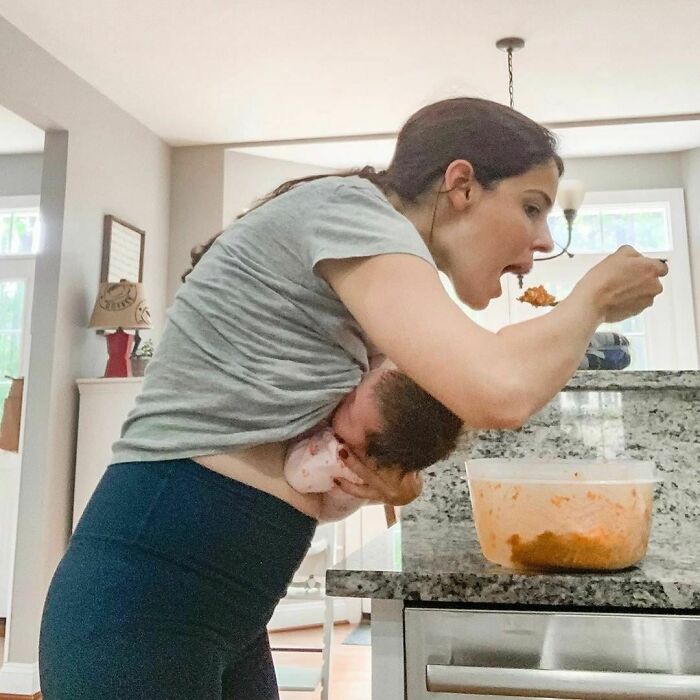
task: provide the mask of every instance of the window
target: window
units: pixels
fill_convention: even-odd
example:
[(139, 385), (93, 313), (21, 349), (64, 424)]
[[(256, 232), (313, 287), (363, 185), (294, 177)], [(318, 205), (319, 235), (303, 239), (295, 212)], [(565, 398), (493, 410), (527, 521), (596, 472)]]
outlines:
[(0, 197), (0, 256), (15, 255), (34, 255), (38, 252), (40, 237), (40, 219), (37, 198), (33, 197)]
[(0, 197), (0, 402), (6, 397), (11, 383), (9, 377), (21, 376), (25, 374), (28, 351), (29, 323), (35, 256), (39, 248), (40, 234), (39, 198), (34, 196)]
[(24, 324), (24, 310), (26, 283), (22, 278), (15, 280), (0, 280), (0, 401), (5, 399), (9, 391), (10, 381), (7, 377), (13, 377), (20, 376), (22, 372), (22, 347)]
[(0, 255), (23, 255), (36, 253), (39, 237), (39, 212), (28, 210), (13, 210), (0, 212)]
[[(634, 203), (623, 205), (584, 205), (577, 215), (573, 230), (571, 252), (581, 254), (592, 254), (611, 253), (624, 244), (631, 245), (641, 252), (652, 253), (672, 250), (669, 220), (669, 202), (648, 204)], [(567, 238), (567, 225), (562, 212), (550, 214), (548, 220), (554, 240), (564, 242)]]

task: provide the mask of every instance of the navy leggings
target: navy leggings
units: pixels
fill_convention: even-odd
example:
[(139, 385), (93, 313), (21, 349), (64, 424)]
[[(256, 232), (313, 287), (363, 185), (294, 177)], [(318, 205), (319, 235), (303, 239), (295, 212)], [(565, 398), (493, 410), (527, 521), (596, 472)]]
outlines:
[(114, 464), (108, 468), (86, 509), (50, 585), (42, 620), (39, 661), (43, 700), (268, 700), (279, 698), (266, 630), (267, 622), (309, 547), (317, 522), (275, 497), (215, 473), (190, 460)]

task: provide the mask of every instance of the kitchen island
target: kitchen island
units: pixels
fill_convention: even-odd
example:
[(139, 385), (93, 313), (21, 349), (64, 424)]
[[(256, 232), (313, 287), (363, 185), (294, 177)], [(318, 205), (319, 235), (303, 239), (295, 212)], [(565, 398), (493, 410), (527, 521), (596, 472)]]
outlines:
[[(568, 698), (649, 697), (700, 698), (700, 372), (580, 372), (549, 405), (518, 431), (484, 431), (472, 446), (428, 470), (423, 496), (402, 512), (401, 523), (327, 573), (329, 595), (372, 598), (373, 670), (373, 697), (380, 700), (471, 697), (552, 697)], [(481, 555), (471, 516), (464, 464), (469, 456), (509, 458), (544, 457), (654, 460), (663, 480), (656, 488), (653, 525), (648, 555), (637, 567), (614, 573), (546, 574), (515, 573), (487, 562)], [(511, 675), (516, 688), (531, 688), (529, 694), (496, 688)], [(474, 689), (487, 687), (497, 694), (479, 695)], [(552, 695), (531, 694), (543, 686), (551, 690)], [(497, 677), (482, 677), (499, 665)]]

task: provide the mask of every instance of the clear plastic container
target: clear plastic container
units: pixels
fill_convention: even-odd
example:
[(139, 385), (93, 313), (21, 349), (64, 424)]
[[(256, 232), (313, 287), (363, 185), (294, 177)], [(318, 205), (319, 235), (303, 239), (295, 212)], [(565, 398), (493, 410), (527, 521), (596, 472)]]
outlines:
[(488, 560), (509, 568), (529, 570), (617, 570), (637, 564), (646, 554), (651, 525), (653, 490), (659, 480), (653, 462), (623, 459), (610, 461), (564, 460), (475, 459), (466, 462), (474, 520), (482, 552)]

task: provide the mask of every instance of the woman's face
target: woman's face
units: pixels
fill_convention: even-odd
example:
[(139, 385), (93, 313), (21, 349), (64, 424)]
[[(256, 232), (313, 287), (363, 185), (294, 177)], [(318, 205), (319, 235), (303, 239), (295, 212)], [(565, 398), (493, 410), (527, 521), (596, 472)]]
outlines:
[[(556, 197), (559, 175), (556, 164), (552, 161), (544, 165), (535, 167), (521, 175), (502, 180), (491, 189), (484, 189), (473, 179), (460, 189), (458, 179), (454, 191), (448, 194), (449, 210), (433, 241), (437, 264), (450, 278), (460, 299), (474, 309), (483, 309), (495, 298), (502, 294), (501, 278), (505, 273), (524, 274), (531, 270), (535, 252), (546, 253), (553, 249), (553, 243), (547, 223), (547, 216)], [(447, 190), (452, 185), (446, 178)]]

